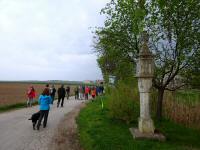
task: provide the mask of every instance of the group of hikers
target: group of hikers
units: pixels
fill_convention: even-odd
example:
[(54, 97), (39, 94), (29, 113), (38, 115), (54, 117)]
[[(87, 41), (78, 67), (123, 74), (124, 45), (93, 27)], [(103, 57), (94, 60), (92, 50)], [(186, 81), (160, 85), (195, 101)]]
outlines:
[[(34, 115), (38, 114), (37, 129), (38, 130), (39, 130), (41, 123), (41, 122), (44, 117), (43, 125), (44, 129), (46, 127), (48, 116), (50, 108), (50, 104), (54, 105), (53, 104), (55, 98), (56, 92), (57, 91), (58, 96), (57, 107), (61, 106), (62, 107), (64, 106), (64, 100), (65, 96), (68, 100), (69, 99), (70, 93), (70, 86), (67, 86), (65, 89), (63, 83), (56, 91), (56, 89), (53, 84), (50, 88), (49, 85), (50, 84), (47, 84), (44, 89), (42, 93), (39, 97), (38, 102), (40, 106), (40, 111)], [(76, 86), (74, 89), (75, 99), (79, 100), (79, 99), (83, 100), (82, 99), (88, 100), (90, 94), (93, 99), (98, 95), (103, 94), (104, 90), (104, 87), (102, 86), (88, 86), (82, 85), (80, 86)], [(33, 86), (32, 86), (28, 88), (27, 93), (27, 99), (28, 97), (27, 103), (27, 107), (32, 106), (34, 99), (36, 96), (36, 92)], [(36, 123), (37, 122), (33, 122), (33, 119), (32, 119), (33, 125), (33, 129), (35, 129)], [(34, 114), (33, 113), (32, 118), (33, 118)]]
[[(93, 99), (100, 94), (102, 94), (104, 92), (104, 88), (101, 84), (101, 86), (91, 86), (79, 85), (81, 86), (76, 86), (74, 89), (74, 93), (76, 101), (77, 100), (84, 100), (82, 99), (88, 100), (89, 96), (90, 96), (90, 94)], [(53, 104), (55, 98), (56, 92), (57, 90), (58, 98), (57, 107), (59, 107), (61, 101), (61, 107), (63, 107), (64, 101), (65, 96), (68, 100), (69, 99), (70, 93), (70, 86), (68, 86), (65, 88), (64, 89), (64, 85), (60, 85), (62, 86), (56, 90), (55, 86), (53, 85), (49, 88), (49, 84), (47, 84), (46, 87), (47, 88), (49, 89), (49, 96), (50, 95), (52, 99), (51, 104)], [(33, 103), (35, 98), (36, 98), (36, 92), (33, 86), (30, 86), (27, 91), (27, 107), (31, 107)]]
[(76, 86), (75, 90), (74, 88), (75, 99), (80, 100), (78, 99), (82, 100), (85, 99), (85, 101), (86, 99), (87, 101), (90, 94), (93, 99), (97, 96), (103, 94), (104, 90), (104, 87), (102, 86), (87, 86), (81, 85), (83, 86)]
[[(53, 104), (55, 98), (56, 92), (57, 91), (58, 97), (58, 101), (57, 106), (59, 106), (60, 102), (61, 101), (62, 101), (61, 104), (61, 106), (63, 106), (65, 95), (67, 98), (68, 99), (69, 99), (70, 93), (70, 88), (68, 85), (66, 89), (65, 90), (64, 85), (60, 85), (62, 86), (59, 88), (58, 87), (58, 92), (54, 86), (53, 84), (49, 89), (49, 84), (47, 84), (45, 88), (46, 89), (50, 90), (49, 91), (49, 96), (50, 96), (52, 100), (51, 99), (51, 104)], [(35, 98), (36, 98), (36, 92), (33, 86), (30, 86), (27, 91), (27, 107), (31, 107), (33, 103)]]

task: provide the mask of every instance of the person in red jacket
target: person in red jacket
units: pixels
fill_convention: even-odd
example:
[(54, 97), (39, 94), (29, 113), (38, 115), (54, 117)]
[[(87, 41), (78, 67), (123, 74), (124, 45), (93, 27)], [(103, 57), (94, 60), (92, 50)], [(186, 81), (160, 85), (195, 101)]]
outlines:
[(28, 106), (32, 107), (32, 105), (33, 101), (36, 96), (36, 94), (35, 90), (33, 86), (32, 86), (28, 88), (27, 93), (27, 99), (28, 97), (27, 103), (27, 107), (30, 107)]
[(85, 100), (88, 100), (89, 91), (90, 91), (89, 87), (87, 85), (85, 88)]
[(94, 86), (91, 90), (91, 95), (93, 99), (92, 100), (96, 97), (96, 88)]

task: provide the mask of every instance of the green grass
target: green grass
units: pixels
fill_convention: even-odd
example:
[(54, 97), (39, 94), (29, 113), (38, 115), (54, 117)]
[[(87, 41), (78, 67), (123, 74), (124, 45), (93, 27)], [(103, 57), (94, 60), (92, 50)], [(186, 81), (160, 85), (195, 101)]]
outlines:
[[(26, 108), (27, 106), (27, 102), (22, 102), (24, 103), (9, 104), (11, 105), (0, 106), (0, 113), (1, 113), (13, 110), (22, 108)], [(33, 105), (38, 105), (38, 103), (36, 100), (35, 103), (34, 101), (32, 105), (35, 106)], [(55, 101), (58, 97), (56, 95), (54, 102), (55, 104)], [(73, 94), (69, 95), (72, 96), (73, 96)]]
[(155, 123), (157, 128), (167, 137), (167, 142), (162, 142), (150, 140), (134, 140), (132, 136), (129, 131), (129, 127), (137, 127), (137, 120), (138, 116), (136, 116), (133, 122), (128, 125), (121, 121), (112, 119), (109, 116), (109, 111), (107, 108), (107, 102), (105, 97), (103, 98), (104, 104), (104, 110), (101, 109), (101, 102), (98, 98), (96, 101), (88, 103), (86, 108), (82, 109), (78, 118), (77, 117), (77, 122), (79, 130), (80, 143), (85, 150), (190, 150), (194, 148), (196, 149), (200, 149), (200, 141), (199, 143), (200, 135), (200, 131), (192, 129), (187, 128), (169, 121), (165, 120), (160, 123)]
[[(0, 106), (0, 113), (13, 110), (17, 109), (24, 108), (28, 105), (27, 104), (26, 102), (22, 103), (12, 104), (10, 105)], [(39, 103), (35, 102), (34, 101), (33, 105), (37, 105)]]

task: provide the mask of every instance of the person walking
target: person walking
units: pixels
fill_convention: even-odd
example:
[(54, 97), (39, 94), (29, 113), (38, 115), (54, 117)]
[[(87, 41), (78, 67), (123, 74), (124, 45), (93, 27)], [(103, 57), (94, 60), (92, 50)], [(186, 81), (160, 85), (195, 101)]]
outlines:
[(32, 107), (32, 105), (33, 101), (36, 96), (36, 94), (35, 90), (33, 86), (29, 87), (29, 88), (27, 92), (27, 99), (28, 97), (27, 103), (27, 107)]
[(100, 90), (101, 96), (104, 92), (104, 88), (103, 83), (100, 87)]
[(85, 85), (82, 85), (82, 94), (84, 100), (85, 97)]
[(91, 91), (92, 101), (95, 99), (96, 95), (96, 88), (94, 87), (92, 87)]
[(51, 103), (52, 102), (51, 104), (53, 104), (55, 97), (56, 90), (53, 84), (52, 87), (50, 89), (50, 95), (52, 99)]
[(89, 92), (90, 90), (88, 86), (86, 86), (85, 89), (85, 100), (88, 100)]
[(100, 86), (96, 86), (96, 96), (100, 95)]
[(66, 90), (66, 94), (68, 100), (69, 99), (70, 93), (70, 86), (67, 86)]
[(89, 94), (91, 97), (91, 94), (92, 86), (87, 87), (89, 88)]
[(82, 86), (80, 84), (79, 89), (79, 97), (82, 101), (84, 92)]
[(50, 108), (51, 100), (52, 100), (50, 94), (49, 95), (49, 90), (46, 88), (45, 88), (40, 96), (38, 101), (40, 109), (40, 115), (37, 126), (37, 130), (41, 129), (40, 128), (41, 123), (43, 118), (44, 118), (43, 124), (43, 128), (45, 128), (47, 124), (47, 121)]
[(61, 100), (62, 102), (61, 103), (61, 107), (63, 107), (64, 103), (65, 94), (66, 94), (65, 90), (64, 85), (60, 85), (62, 86), (58, 89), (57, 94), (58, 92), (58, 100), (57, 107), (59, 107), (60, 103)]
[(77, 99), (78, 101), (79, 97), (79, 87), (77, 85), (74, 90), (75, 94), (75, 101)]
[(46, 84), (45, 86), (45, 90), (46, 89), (50, 90), (49, 85), (50, 84)]

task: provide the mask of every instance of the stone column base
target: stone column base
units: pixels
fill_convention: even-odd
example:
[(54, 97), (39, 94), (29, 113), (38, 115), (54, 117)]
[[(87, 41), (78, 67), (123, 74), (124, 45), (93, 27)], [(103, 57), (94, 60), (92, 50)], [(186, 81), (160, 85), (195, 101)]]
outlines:
[(140, 129), (133, 128), (128, 129), (130, 130), (131, 134), (132, 134), (134, 139), (148, 139), (162, 141), (166, 141), (166, 139), (164, 135), (160, 133), (142, 133), (138, 130)]
[(139, 131), (142, 133), (154, 133), (154, 129), (155, 131), (153, 120), (149, 118), (150, 119), (147, 119), (139, 118)]

